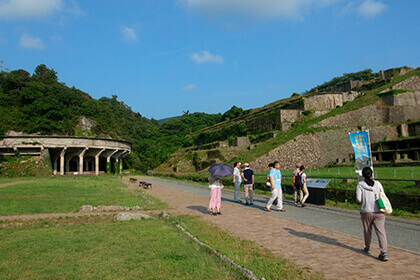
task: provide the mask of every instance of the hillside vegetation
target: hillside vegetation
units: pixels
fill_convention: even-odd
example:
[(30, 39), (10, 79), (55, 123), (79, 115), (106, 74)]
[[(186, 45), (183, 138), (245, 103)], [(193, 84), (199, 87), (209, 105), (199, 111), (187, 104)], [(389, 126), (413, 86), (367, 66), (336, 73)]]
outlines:
[[(0, 73), (0, 136), (12, 131), (48, 135), (61, 135), (99, 137), (109, 137), (129, 141), (133, 144), (132, 152), (126, 162), (129, 167), (144, 171), (148, 169), (152, 169), (165, 161), (180, 147), (190, 145), (185, 135), (216, 123), (222, 120), (223, 114), (187, 113), (178, 118), (170, 119), (159, 125), (157, 121), (147, 119), (139, 113), (135, 112), (115, 95), (110, 98), (105, 97), (95, 100), (88, 94), (74, 87), (69, 87), (59, 81), (57, 73), (44, 65), (39, 65), (32, 74), (22, 69)], [(92, 125), (90, 129), (80, 124), (82, 118), (87, 118)]]
[[(111, 138), (129, 141), (133, 144), (131, 153), (124, 162), (128, 167), (143, 171), (155, 168), (173, 158), (176, 152), (182, 156), (182, 148), (189, 151), (210, 149), (222, 141), (229, 142), (240, 136), (248, 136), (253, 144), (258, 144), (251, 150), (232, 150), (230, 155), (218, 156), (228, 161), (233, 161), (238, 158), (251, 161), (300, 134), (308, 132), (314, 132), (327, 128), (316, 128), (311, 125), (329, 117), (357, 109), (374, 103), (380, 100), (379, 92), (409, 77), (420, 74), (418, 69), (401, 76), (396, 76), (391, 80), (378, 80), (378, 74), (369, 69), (354, 73), (346, 73), (308, 91), (302, 95), (295, 93), (290, 97), (276, 101), (260, 108), (244, 110), (235, 106), (223, 114), (190, 113), (186, 112), (180, 117), (169, 118), (162, 121), (151, 120), (134, 111), (116, 96), (94, 99), (89, 94), (60, 82), (55, 71), (42, 64), (36, 67), (33, 74), (21, 69), (0, 73), (0, 136), (12, 131), (48, 135), (61, 135)], [(319, 117), (314, 117), (310, 111), (304, 111), (304, 96), (320, 94), (330, 88), (357, 79), (367, 82), (359, 90), (363, 94), (354, 100)], [(281, 125), (280, 112), (285, 109), (296, 109), (301, 111), (302, 116), (299, 121), (293, 123), (288, 131), (284, 131)], [(206, 165), (199, 162), (210, 156), (204, 152), (188, 152), (186, 159), (197, 163), (197, 167)]]

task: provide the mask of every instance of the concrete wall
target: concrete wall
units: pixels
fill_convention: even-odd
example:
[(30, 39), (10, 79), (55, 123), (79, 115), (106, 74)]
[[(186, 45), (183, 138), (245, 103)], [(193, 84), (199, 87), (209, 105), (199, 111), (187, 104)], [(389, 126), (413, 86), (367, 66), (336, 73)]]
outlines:
[(282, 131), (286, 131), (290, 128), (293, 123), (302, 118), (302, 110), (286, 109), (280, 111), (280, 115), (281, 125)]
[(420, 106), (420, 91), (417, 91), (413, 92), (406, 92), (398, 94), (384, 96), (383, 100), (387, 105), (394, 106)]
[(362, 81), (349, 81), (345, 83), (344, 83), (334, 86), (331, 87), (329, 91), (334, 92), (348, 92), (352, 90), (355, 87), (363, 85), (365, 83)]
[(394, 74), (400, 75), (404, 75), (413, 70), (413, 68), (408, 68), (408, 67), (406, 68), (401, 68), (395, 69), (397, 68), (393, 68), (386, 70), (380, 70), (380, 78), (383, 80), (390, 79), (394, 77)]
[(417, 75), (415, 75), (411, 77), (393, 86), (392, 85), (392, 89), (401, 89), (412, 90), (417, 91), (415, 90), (420, 90), (420, 77)]
[(305, 97), (304, 98), (304, 110), (318, 110), (316, 111), (330, 110), (334, 109), (338, 106), (342, 106), (344, 101), (343, 102), (343, 98), (342, 94), (319, 94), (321, 95), (316, 95)]
[(322, 94), (304, 97), (304, 110), (323, 111), (328, 111), (334, 109), (338, 106), (343, 106), (344, 102), (353, 101), (360, 93), (352, 91), (351, 92)]
[(389, 118), (389, 109), (386, 107), (380, 107), (376, 104), (372, 105), (366, 106), (357, 110), (352, 111), (338, 115), (325, 119), (314, 125), (314, 127), (320, 127), (324, 126), (333, 127), (349, 127), (356, 126), (375, 125), (379, 125), (388, 122)]
[(238, 137), (233, 140), (232, 146), (237, 147), (249, 146), (251, 144), (249, 138), (247, 137)]

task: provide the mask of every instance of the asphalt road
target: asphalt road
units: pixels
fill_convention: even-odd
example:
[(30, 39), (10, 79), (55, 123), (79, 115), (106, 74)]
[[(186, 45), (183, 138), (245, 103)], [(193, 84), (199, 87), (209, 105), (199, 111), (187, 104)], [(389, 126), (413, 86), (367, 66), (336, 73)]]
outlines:
[[(288, 200), (284, 200), (284, 208), (286, 212), (280, 213), (273, 210), (272, 215), (278, 215), (288, 219), (351, 235), (358, 237), (363, 238), (363, 230), (360, 218), (360, 214), (356, 211), (343, 210), (331, 207), (324, 206), (310, 205), (304, 208), (294, 206), (293, 202)], [(420, 254), (420, 222), (401, 219), (387, 216), (386, 225), (386, 229), (389, 245), (408, 250)], [(163, 185), (199, 195), (205, 196), (209, 197), (209, 189), (205, 186), (173, 180), (169, 180), (153, 177), (148, 177), (147, 181)], [(254, 195), (254, 206), (248, 206), (243, 204), (243, 207), (251, 207), (258, 211), (264, 211), (264, 207), (268, 200), (268, 196)], [(233, 191), (227, 190), (222, 190), (222, 201), (233, 202)], [(241, 200), (244, 201), (243, 196), (243, 188), (241, 188)], [(377, 241), (375, 234), (373, 232), (373, 240)]]

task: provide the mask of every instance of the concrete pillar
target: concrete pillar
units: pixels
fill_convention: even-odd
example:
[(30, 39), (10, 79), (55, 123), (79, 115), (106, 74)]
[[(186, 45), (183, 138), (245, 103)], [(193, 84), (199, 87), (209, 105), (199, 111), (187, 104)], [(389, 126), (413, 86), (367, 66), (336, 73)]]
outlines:
[(58, 156), (55, 156), (53, 159), (53, 175), (57, 175), (58, 167)]
[(119, 174), (118, 173), (120, 169), (120, 165), (119, 158), (116, 158), (115, 167), (115, 174)]
[(114, 154), (118, 152), (119, 151), (118, 149), (113, 151), (111, 150), (112, 151), (108, 151), (107, 160), (106, 169), (107, 173), (111, 173), (111, 158)]
[(119, 174), (122, 174), (123, 165), (122, 158), (121, 156), (119, 170)]
[(65, 169), (64, 171), (65, 157), (66, 149), (67, 149), (65, 146), (60, 154), (60, 175), (64, 175), (65, 173), (64, 174)]
[(89, 148), (87, 146), (79, 155), (79, 174), (83, 174), (84, 160), (84, 156), (86, 152)]
[(102, 152), (106, 150), (104, 149), (102, 149), (102, 150), (98, 152), (95, 156), (95, 175), (99, 175), (99, 157)]
[(409, 133), (408, 124), (401, 124), (400, 129), (401, 133), (401, 137), (409, 137)]

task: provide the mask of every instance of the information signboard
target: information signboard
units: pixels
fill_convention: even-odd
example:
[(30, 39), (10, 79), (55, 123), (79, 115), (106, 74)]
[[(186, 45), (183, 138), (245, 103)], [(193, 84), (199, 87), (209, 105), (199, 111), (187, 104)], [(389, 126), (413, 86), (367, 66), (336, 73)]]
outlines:
[(308, 188), (326, 188), (326, 187), (330, 182), (332, 180), (320, 179), (308, 179), (306, 183)]

